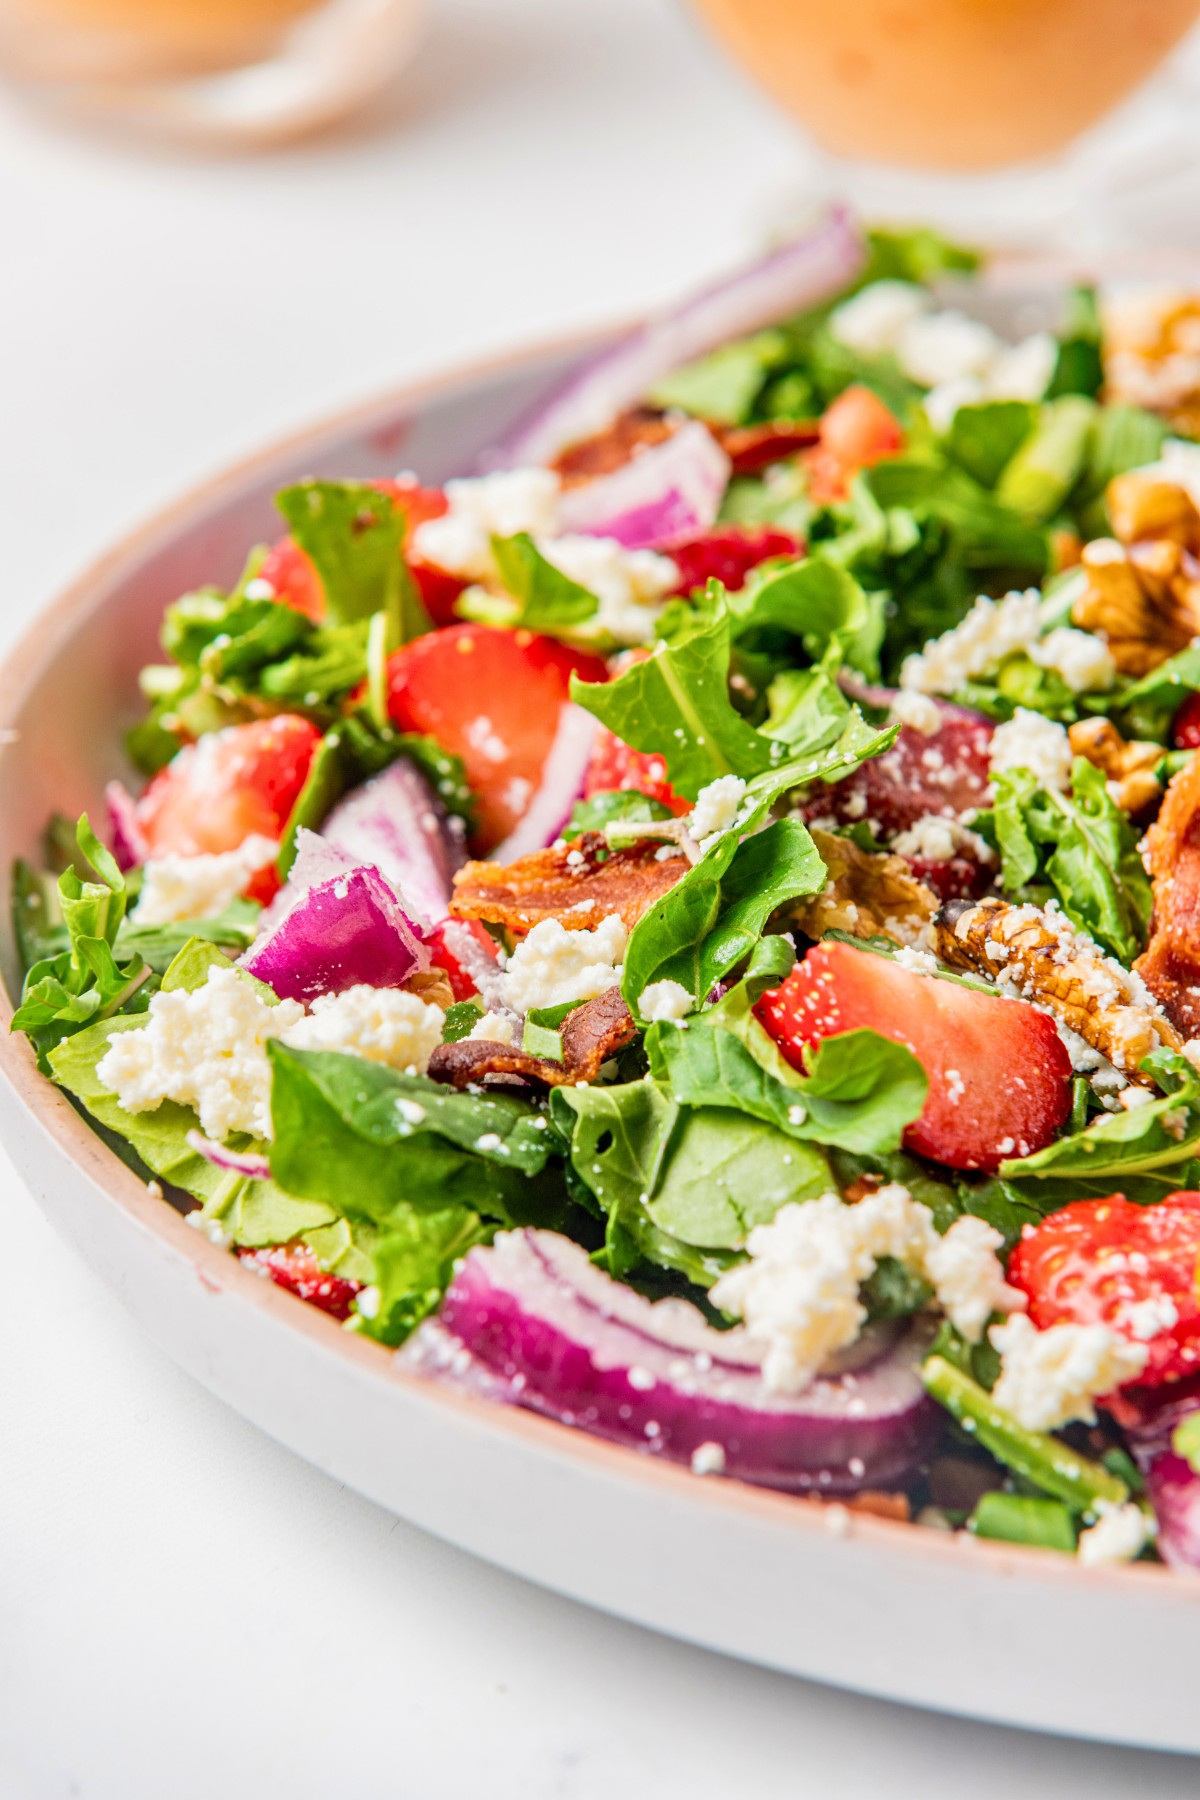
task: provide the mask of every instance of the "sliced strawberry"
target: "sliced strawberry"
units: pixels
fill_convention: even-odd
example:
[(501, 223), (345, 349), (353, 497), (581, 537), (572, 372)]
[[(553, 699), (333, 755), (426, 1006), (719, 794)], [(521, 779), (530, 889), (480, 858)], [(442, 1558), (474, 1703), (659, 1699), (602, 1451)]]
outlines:
[(442, 746), (463, 758), (469, 783), (479, 802), (478, 848), (489, 850), (507, 836), (523, 815), (539, 783), (568, 695), (572, 671), (589, 681), (605, 681), (608, 672), (602, 660), (532, 632), (459, 624), (421, 637), (393, 654), (389, 662), (391, 718), (398, 729), (433, 735)]
[(715, 530), (671, 548), (670, 555), (680, 570), (680, 580), (675, 592), (683, 596), (704, 587), (709, 579), (716, 578), (731, 592), (742, 590), (751, 571), (770, 558), (796, 558), (803, 554), (803, 546), (792, 534), (768, 528), (727, 527)]
[(754, 1010), (793, 1067), (804, 1069), (804, 1052), (829, 1036), (867, 1028), (911, 1048), (930, 1079), (925, 1109), (903, 1138), (908, 1149), (954, 1168), (994, 1172), (1007, 1157), (1027, 1155), (1048, 1145), (1068, 1119), (1071, 1105), (1071, 1064), (1050, 1018), (1024, 1002), (993, 996), (904, 967), (893, 960), (837, 941), (813, 947), (780, 988), (764, 995)]
[(1200, 747), (1200, 693), (1190, 693), (1176, 712), (1173, 727), (1173, 740), (1176, 747), (1183, 749), (1194, 749)]
[(978, 898), (991, 887), (993, 871), (979, 861), (964, 855), (956, 855), (947, 861), (937, 861), (916, 857), (906, 858), (913, 875), (930, 887), (942, 902), (960, 898)]
[(844, 498), (855, 473), (897, 453), (904, 445), (902, 426), (885, 404), (869, 389), (857, 383), (847, 388), (828, 408), (820, 421), (820, 443), (803, 458), (808, 477), (810, 497), (819, 504), (828, 504)]
[[(426, 941), (432, 964), (446, 972), (455, 1002), (473, 998), (479, 991), (475, 979), (447, 943), (445, 937), (445, 921), (436, 927)], [(455, 929), (468, 932), (478, 945), (480, 951), (498, 965), (498, 955), (496, 943), (479, 920), (454, 920)]]
[[(942, 722), (938, 730), (929, 736), (903, 725), (891, 750), (860, 765), (849, 777), (828, 787), (813, 787), (802, 809), (807, 819), (831, 817), (839, 824), (866, 818), (888, 839), (931, 815), (956, 819), (988, 806), (989, 749), (993, 726), (981, 713), (936, 701)], [(872, 689), (863, 697), (886, 704), (889, 691)]]
[(323, 1269), (310, 1248), (298, 1240), (287, 1244), (258, 1249), (239, 1248), (236, 1255), (243, 1264), (338, 1320), (345, 1320), (350, 1316), (354, 1299), (364, 1284), (337, 1276)]
[(315, 621), (320, 619), (326, 607), (321, 580), (309, 557), (289, 535), (275, 543), (267, 553), (257, 576), (272, 588), (276, 601), (290, 607)]
[[(216, 853), (233, 850), (252, 834), (279, 838), (302, 788), (321, 734), (306, 718), (282, 713), (268, 719), (230, 727), (210, 733), (183, 749), (153, 778), (136, 805), (136, 818), (150, 855)], [(278, 885), (270, 869), (257, 875), (248, 892), (252, 898), (269, 900)]]
[(691, 802), (676, 793), (668, 780), (665, 761), (660, 754), (635, 751), (607, 728), (600, 727), (584, 781), (584, 797), (589, 798), (600, 793), (620, 791), (636, 791), (665, 805), (678, 817), (691, 810)]
[(1121, 1195), (1069, 1203), (1021, 1238), (1012, 1255), (1008, 1279), (1029, 1296), (1031, 1319), (1042, 1330), (1059, 1322), (1101, 1323), (1149, 1347), (1149, 1361), (1138, 1388), (1175, 1383), (1200, 1374), (1200, 1296), (1197, 1291), (1197, 1270), (1200, 1259), (1200, 1192), (1179, 1191), (1152, 1205), (1138, 1206)]

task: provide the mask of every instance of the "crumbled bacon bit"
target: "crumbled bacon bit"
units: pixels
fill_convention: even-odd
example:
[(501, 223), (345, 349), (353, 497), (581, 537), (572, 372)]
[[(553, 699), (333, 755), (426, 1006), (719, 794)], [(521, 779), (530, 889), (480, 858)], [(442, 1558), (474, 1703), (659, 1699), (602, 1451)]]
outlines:
[(431, 1056), (428, 1072), (432, 1079), (460, 1088), (492, 1079), (517, 1079), (547, 1088), (595, 1081), (604, 1062), (634, 1039), (637, 1028), (619, 989), (615, 987), (573, 1009), (561, 1026), (562, 1061), (537, 1056), (519, 1049), (483, 1039), (466, 1039), (439, 1047)]
[(534, 853), (503, 866), (485, 862), (469, 862), (456, 875), (450, 914), (458, 919), (479, 919), (504, 926), (516, 935), (524, 935), (543, 919), (556, 918), (570, 930), (594, 929), (615, 912), (620, 915), (628, 929), (685, 874), (689, 866), (686, 856), (674, 853), (660, 860), (658, 842), (644, 841), (613, 851), (602, 833), (586, 833), (570, 842)]
[(1142, 848), (1153, 885), (1154, 902), (1151, 933), (1147, 949), (1134, 967), (1173, 1023), (1188, 1038), (1200, 1034), (1200, 756), (1172, 778), (1156, 821), (1149, 829)]

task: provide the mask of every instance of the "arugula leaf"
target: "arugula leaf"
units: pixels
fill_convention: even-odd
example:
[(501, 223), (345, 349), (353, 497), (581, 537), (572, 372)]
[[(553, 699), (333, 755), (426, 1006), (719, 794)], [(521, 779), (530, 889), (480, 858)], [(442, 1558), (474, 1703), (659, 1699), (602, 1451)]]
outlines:
[(954, 554), (966, 570), (993, 568), (1026, 572), (1039, 577), (1047, 567), (1048, 549), (1045, 534), (1012, 511), (999, 490), (994, 496), (955, 464), (937, 460), (923, 461), (911, 456), (886, 459), (859, 477), (880, 507), (887, 511), (902, 509), (939, 520), (952, 531)]
[(581, 585), (572, 580), (541, 554), (529, 533), (520, 533), (509, 538), (493, 536), (492, 549), (504, 588), (518, 603), (518, 610), (510, 622), (541, 632), (554, 632), (586, 621), (596, 614), (599, 604), (597, 597)]
[(1200, 1075), (1182, 1055), (1158, 1050), (1141, 1064), (1163, 1088), (1163, 1096), (1129, 1111), (1098, 1115), (1083, 1129), (1062, 1138), (1029, 1157), (1003, 1162), (998, 1173), (1003, 1180), (1026, 1184), (1046, 1177), (1110, 1183), (1109, 1193), (1117, 1187), (1128, 1193), (1125, 1179), (1183, 1165), (1200, 1153)]
[(387, 1345), (399, 1345), (423, 1319), (436, 1310), (451, 1279), (456, 1262), (474, 1246), (489, 1241), (493, 1230), (466, 1206), (449, 1205), (435, 1211), (419, 1213), (412, 1211), (394, 1218), (388, 1230), (375, 1238), (372, 1248), (372, 1283), (379, 1291), (378, 1307), (373, 1317), (357, 1316), (361, 1332)]
[(1002, 858), (1002, 877), (1006, 891), (1015, 894), (1040, 878), (1050, 883), (1069, 919), (1127, 965), (1144, 949), (1152, 905), (1152, 891), (1137, 849), (1137, 834), (1109, 796), (1103, 772), (1082, 757), (1074, 759), (1072, 797), (1040, 788), (1031, 771), (1018, 769), (1000, 773), (994, 777), (995, 800), (992, 819)]
[(852, 713), (851, 705), (836, 679), (841, 659), (835, 645), (821, 664), (809, 669), (785, 669), (773, 679), (767, 691), (768, 713), (762, 728), (765, 734), (784, 742), (793, 754), (809, 754), (826, 749), (843, 735)]
[(1060, 509), (1085, 468), (1096, 409), (1093, 402), (1076, 394), (1044, 403), (1034, 429), (1005, 468), (995, 488), (997, 500), (1024, 521), (1035, 525), (1049, 520)]
[(793, 1071), (785, 1083), (758, 1061), (742, 1038), (723, 1026), (716, 1010), (690, 1019), (685, 1030), (674, 1024), (655, 1023), (646, 1034), (645, 1045), (652, 1076), (661, 1082), (677, 1103), (695, 1107), (731, 1108), (767, 1122), (787, 1136), (861, 1152), (884, 1154), (898, 1149), (903, 1129), (920, 1115), (928, 1088), (926, 1073), (909, 1050), (870, 1031), (853, 1031), (823, 1042), (811, 1059), (807, 1077)]
[(636, 1017), (641, 994), (649, 983), (665, 979), (681, 982), (697, 1005), (717, 982), (729, 974), (751, 951), (771, 913), (787, 901), (818, 890), (825, 881), (825, 867), (806, 829), (797, 820), (784, 819), (739, 842), (736, 831), (725, 834), (677, 884), (663, 895), (638, 921), (627, 946), (621, 990)]
[(816, 554), (777, 569), (728, 599), (734, 635), (739, 638), (752, 631), (775, 626), (800, 639), (809, 658), (819, 662), (831, 645), (837, 645), (846, 662), (869, 678), (878, 679), (878, 655), (884, 632), (882, 596), (868, 596), (844, 567)]
[(1056, 365), (1044, 396), (1049, 400), (1072, 393), (1096, 399), (1103, 385), (1102, 328), (1095, 289), (1087, 285), (1077, 285), (1069, 292), (1065, 317), (1059, 333), (1059, 346)]
[(976, 481), (986, 488), (994, 488), (1002, 472), (1033, 430), (1038, 409), (1027, 401), (999, 400), (958, 407), (945, 438), (945, 448), (948, 455)]
[(603, 831), (607, 825), (618, 822), (643, 823), (661, 822), (671, 817), (671, 809), (661, 802), (631, 789), (599, 792), (575, 803), (564, 834), (569, 837), (592, 831)]
[(404, 632), (402, 614), (414, 610), (405, 589), (411, 585), (402, 555), (405, 526), (404, 512), (389, 495), (366, 483), (306, 480), (281, 491), (275, 499), (296, 541), (313, 562), (322, 581), (329, 623), (340, 626), (363, 620), (380, 611), (389, 612), (395, 620), (398, 641), (417, 632)]
[(1166, 741), (1175, 714), (1189, 692), (1200, 691), (1200, 645), (1191, 644), (1139, 679), (1119, 690), (1113, 697), (1111, 710), (1118, 715), (1126, 736)]
[(668, 643), (661, 640), (647, 658), (634, 664), (610, 683), (587, 683), (571, 675), (571, 696), (633, 748), (663, 755), (672, 787), (693, 799), (703, 786), (725, 774), (754, 775), (782, 760), (784, 749), (752, 728), (731, 705), (728, 687), (731, 629), (729, 612), (723, 604), (697, 613), (695, 622)]
[(435, 1210), (444, 1206), (447, 1193), (464, 1193), (480, 1213), (506, 1224), (534, 1224), (560, 1229), (569, 1215), (561, 1177), (552, 1164), (553, 1143), (528, 1103), (502, 1094), (471, 1095), (355, 1057), (329, 1052), (299, 1052), (272, 1040), (267, 1049), (273, 1065), (271, 1166), (274, 1177), (288, 1192), (336, 1205), (341, 1212), (385, 1226), (399, 1209)]

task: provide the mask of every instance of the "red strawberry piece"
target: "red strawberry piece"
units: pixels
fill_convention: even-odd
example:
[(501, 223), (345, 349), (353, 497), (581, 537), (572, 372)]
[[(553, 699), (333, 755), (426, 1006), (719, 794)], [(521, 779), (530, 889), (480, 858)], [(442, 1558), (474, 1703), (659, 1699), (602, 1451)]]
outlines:
[(1200, 747), (1200, 693), (1190, 693), (1176, 712), (1173, 727), (1173, 740), (1176, 747), (1183, 749), (1192, 749)]
[(704, 587), (709, 579), (718, 579), (731, 593), (743, 589), (750, 571), (771, 558), (796, 558), (803, 554), (803, 545), (791, 534), (769, 528), (744, 528), (730, 527), (712, 531), (673, 547), (669, 553), (681, 573), (675, 592), (683, 596)]
[(589, 798), (600, 793), (619, 791), (635, 791), (663, 803), (678, 817), (691, 810), (691, 802), (676, 793), (669, 782), (665, 761), (660, 754), (635, 751), (605, 727), (598, 730), (584, 782), (584, 797)]
[(899, 422), (878, 396), (864, 386), (856, 384), (846, 389), (829, 407), (820, 421), (820, 443), (802, 458), (807, 472), (810, 497), (818, 504), (829, 504), (844, 498), (855, 473), (897, 453), (903, 446), (904, 434)]
[(906, 857), (913, 875), (931, 888), (942, 902), (960, 898), (979, 898), (991, 885), (992, 871), (979, 861), (965, 855), (956, 855), (945, 861), (933, 861), (917, 857)]
[(258, 1249), (239, 1248), (236, 1255), (243, 1264), (338, 1320), (346, 1320), (350, 1315), (354, 1298), (361, 1290), (363, 1284), (337, 1276), (323, 1269), (311, 1250), (299, 1240), (287, 1244)]
[(290, 607), (315, 621), (321, 618), (325, 609), (325, 599), (321, 580), (310, 558), (290, 536), (285, 536), (269, 548), (257, 576), (271, 587), (276, 601)]
[[(447, 974), (455, 1002), (470, 999), (478, 993), (477, 983), (447, 943), (445, 936), (445, 921), (436, 927), (426, 941), (432, 964)], [(454, 920), (455, 931), (468, 931), (481, 951), (498, 964), (498, 955), (496, 943), (479, 920)]]
[(1197, 1291), (1197, 1269), (1200, 1262), (1200, 1192), (1179, 1191), (1152, 1205), (1138, 1206), (1119, 1195), (1070, 1203), (1024, 1234), (1012, 1254), (1008, 1279), (1028, 1295), (1030, 1318), (1042, 1330), (1058, 1323), (1102, 1324), (1149, 1347), (1149, 1362), (1136, 1387), (1153, 1388), (1200, 1376), (1200, 1296)]
[(605, 681), (608, 669), (602, 660), (537, 634), (462, 623), (420, 637), (393, 654), (389, 661), (389, 712), (397, 729), (433, 735), (442, 746), (463, 758), (468, 782), (479, 803), (478, 845), (482, 850), (493, 848), (514, 829), (534, 794), (556, 734), (573, 671), (587, 681)]
[(1027, 1155), (1048, 1145), (1066, 1122), (1071, 1108), (1071, 1063), (1050, 1018), (1024, 1002), (990, 995), (902, 966), (893, 959), (835, 941), (814, 946), (778, 990), (764, 994), (754, 1011), (792, 1066), (805, 1069), (805, 1052), (826, 1038), (857, 1029), (870, 1029), (913, 1050), (929, 1078), (925, 1110), (903, 1136), (907, 1149), (954, 1168), (994, 1172), (1007, 1157)]
[[(151, 781), (136, 804), (136, 819), (149, 855), (219, 853), (235, 849), (251, 835), (279, 838), (304, 784), (320, 735), (310, 721), (296, 715), (283, 714), (213, 732), (182, 749)], [(252, 898), (270, 900), (278, 885), (272, 869), (256, 876), (248, 891)]]
[[(875, 824), (883, 838), (890, 838), (931, 815), (955, 819), (988, 806), (989, 763), (988, 755), (993, 726), (984, 716), (968, 709), (936, 702), (942, 721), (938, 730), (929, 736), (903, 725), (891, 750), (860, 765), (850, 776), (828, 787), (813, 787), (802, 809), (807, 819), (831, 818), (839, 825), (865, 819)], [(863, 693), (873, 703), (886, 704), (891, 694), (886, 690), (870, 689)]]

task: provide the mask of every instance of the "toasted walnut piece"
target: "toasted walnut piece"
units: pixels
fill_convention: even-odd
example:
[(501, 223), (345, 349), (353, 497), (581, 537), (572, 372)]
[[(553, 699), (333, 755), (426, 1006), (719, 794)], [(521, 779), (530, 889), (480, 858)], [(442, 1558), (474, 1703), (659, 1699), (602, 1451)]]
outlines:
[(443, 970), (436, 968), (425, 971), (419, 971), (410, 976), (403, 984), (404, 990), (415, 995), (427, 1003), (432, 1003), (446, 1011), (454, 1002), (454, 995), (447, 975)]
[(1162, 786), (1153, 770), (1163, 757), (1162, 747), (1154, 742), (1125, 739), (1109, 719), (1093, 718), (1077, 722), (1068, 728), (1072, 754), (1084, 757), (1107, 776), (1107, 791), (1116, 804), (1130, 814), (1137, 813), (1158, 798)]
[(1138, 981), (1082, 934), (1076, 932), (1056, 907), (1017, 906), (995, 897), (976, 902), (952, 901), (942, 908), (935, 922), (936, 954), (953, 967), (981, 974), (1047, 1009), (1130, 1079), (1142, 1085), (1154, 1086), (1152, 1079), (1138, 1072), (1138, 1064), (1157, 1048), (1182, 1049), (1182, 1038)]
[(1084, 547), (1081, 560), (1088, 584), (1071, 611), (1073, 624), (1103, 635), (1120, 673), (1135, 677), (1144, 675), (1187, 646), (1200, 631), (1200, 588), (1194, 560), (1177, 544), (1166, 540), (1141, 543), (1128, 549), (1114, 538), (1097, 539)]
[(1200, 511), (1188, 492), (1176, 483), (1145, 470), (1134, 470), (1115, 477), (1108, 485), (1106, 500), (1114, 535), (1122, 544), (1131, 545), (1141, 540), (1169, 540), (1195, 553), (1200, 551)]
[(611, 850), (603, 833), (587, 833), (565, 845), (532, 853), (507, 865), (471, 861), (455, 874), (450, 914), (457, 919), (474, 918), (503, 925), (517, 935), (523, 935), (544, 918), (554, 917), (571, 930), (594, 929), (613, 913), (618, 913), (630, 930), (645, 911), (686, 873), (690, 863), (682, 853), (659, 854), (666, 846), (644, 839), (624, 849)]
[(1160, 413), (1183, 436), (1195, 436), (1200, 425), (1200, 299), (1185, 292), (1156, 293), (1106, 305), (1105, 311), (1105, 398), (1111, 403), (1130, 404)]
[(1143, 840), (1143, 857), (1152, 880), (1154, 901), (1151, 931), (1146, 951), (1134, 967), (1174, 1023), (1189, 1037), (1200, 1033), (1200, 758), (1195, 759), (1172, 778), (1157, 818)]
[(934, 891), (914, 876), (904, 858), (889, 853), (863, 851), (850, 840), (814, 827), (811, 835), (830, 877), (822, 893), (794, 904), (791, 914), (793, 922), (810, 937), (818, 939), (833, 929), (858, 937), (885, 936), (905, 946), (923, 941), (938, 904)]

